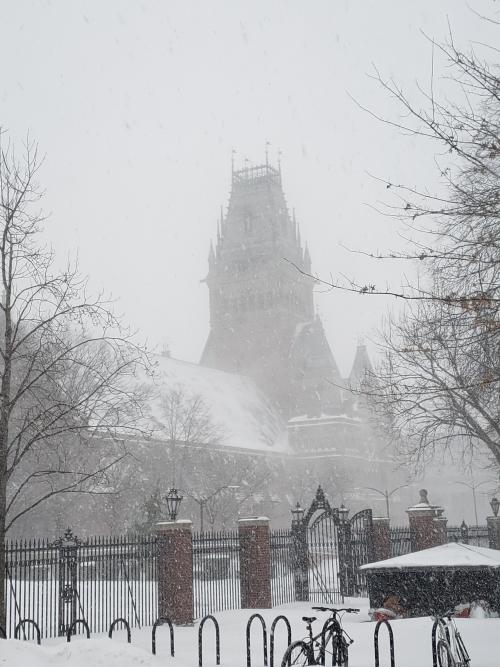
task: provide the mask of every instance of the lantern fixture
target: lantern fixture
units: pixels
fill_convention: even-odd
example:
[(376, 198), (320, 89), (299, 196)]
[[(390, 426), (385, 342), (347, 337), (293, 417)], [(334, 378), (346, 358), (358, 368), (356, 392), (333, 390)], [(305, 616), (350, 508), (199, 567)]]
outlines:
[(343, 505), (345, 504), (341, 504), (340, 508), (338, 510), (339, 517), (341, 522), (343, 523), (347, 522), (348, 518), (349, 510)]
[(498, 514), (500, 506), (500, 501), (495, 497), (494, 496), (490, 502), (491, 509), (492, 507), (493, 515), (497, 518)]
[(297, 502), (295, 508), (291, 509), (292, 517), (292, 521), (293, 525), (300, 525), (302, 522), (304, 516), (305, 510), (301, 507), (299, 502)]
[(167, 508), (167, 512), (169, 520), (175, 522), (177, 518), (179, 507), (183, 497), (179, 494), (177, 489), (171, 487), (165, 497), (166, 504)]

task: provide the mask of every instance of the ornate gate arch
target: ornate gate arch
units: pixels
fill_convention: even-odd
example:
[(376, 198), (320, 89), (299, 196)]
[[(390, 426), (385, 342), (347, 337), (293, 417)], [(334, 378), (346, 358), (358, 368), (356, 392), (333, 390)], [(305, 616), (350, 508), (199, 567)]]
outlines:
[(293, 511), (292, 533), (294, 537), (294, 559), (296, 599), (334, 604), (342, 601), (345, 596), (366, 595), (366, 586), (364, 577), (359, 571), (359, 566), (373, 560), (372, 513), (370, 509), (362, 510), (349, 519), (347, 510), (342, 504), (340, 508), (332, 508), (320, 485), (308, 510), (302, 510), (298, 505)]

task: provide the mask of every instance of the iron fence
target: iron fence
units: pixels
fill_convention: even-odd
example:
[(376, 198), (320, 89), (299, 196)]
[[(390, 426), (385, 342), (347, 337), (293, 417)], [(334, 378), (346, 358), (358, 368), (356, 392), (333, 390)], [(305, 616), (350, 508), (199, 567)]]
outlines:
[(459, 526), (447, 526), (447, 537), (449, 542), (461, 542), (475, 546), (486, 547), (490, 547), (490, 540), (488, 528), (487, 526), (469, 526), (464, 522)]
[(291, 530), (282, 529), (280, 530), (271, 531), (270, 536), (271, 587), (272, 602), (273, 606), (295, 601), (294, 571), (293, 564), (293, 538)]
[(195, 618), (200, 618), (212, 612), (240, 608), (240, 553), (238, 531), (213, 532), (195, 533), (193, 537), (193, 574), (194, 614)]
[(411, 543), (411, 532), (409, 527), (401, 526), (395, 526), (390, 528), (391, 553), (391, 557), (396, 557), (412, 552)]
[(92, 633), (107, 631), (111, 622), (118, 617), (125, 617), (132, 626), (151, 625), (155, 620), (157, 609), (156, 554), (156, 537), (147, 535), (108, 537), (94, 537), (83, 541), (68, 533), (64, 537), (54, 542), (42, 540), (7, 542), (5, 546), (6, 556), (5, 583), (6, 589), (7, 634), (12, 637), (17, 623), (23, 618), (30, 618), (38, 624), (44, 638), (64, 635), (70, 624), (77, 618), (86, 619)]

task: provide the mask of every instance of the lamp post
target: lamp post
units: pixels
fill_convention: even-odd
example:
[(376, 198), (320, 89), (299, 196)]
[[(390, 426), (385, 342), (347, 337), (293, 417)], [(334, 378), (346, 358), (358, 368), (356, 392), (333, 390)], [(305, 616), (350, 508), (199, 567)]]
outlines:
[(373, 487), (362, 487), (364, 488), (378, 493), (384, 497), (386, 506), (386, 512), (387, 518), (390, 518), (389, 503), (389, 498), (400, 489), (410, 486), (410, 484), (403, 484), (389, 491), (387, 489), (383, 490), (378, 489)]
[(178, 510), (183, 497), (179, 494), (177, 489), (171, 488), (165, 497), (166, 507), (167, 505), (167, 511), (170, 521), (175, 522), (177, 518)]
[(500, 501), (495, 497), (494, 496), (490, 502), (490, 504), (494, 517), (497, 517), (498, 515), (499, 510), (500, 506)]
[(201, 496), (195, 495), (187, 491), (184, 493), (199, 505), (200, 513), (200, 532), (204, 532), (204, 510), (207, 502), (213, 499), (222, 492), (226, 490), (235, 490), (239, 488), (239, 485), (225, 485), (218, 488), (212, 493), (206, 496)]
[(459, 484), (465, 486), (471, 490), (472, 492), (474, 510), (475, 520), (475, 525), (478, 526), (477, 500), (476, 495), (476, 489), (485, 484), (489, 484), (490, 482), (489, 480), (485, 480), (475, 484), (474, 480), (470, 485), (468, 482), (461, 481), (457, 481), (453, 484)]
[(292, 525), (295, 526), (299, 526), (302, 522), (305, 512), (305, 510), (301, 507), (299, 502), (297, 502), (295, 508), (291, 509), (292, 519)]

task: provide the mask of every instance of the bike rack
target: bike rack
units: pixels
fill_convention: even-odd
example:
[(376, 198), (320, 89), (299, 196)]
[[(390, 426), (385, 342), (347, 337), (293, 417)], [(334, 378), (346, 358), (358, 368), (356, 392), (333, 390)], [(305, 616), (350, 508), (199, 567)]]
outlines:
[(432, 655), (433, 667), (438, 667), (437, 652), (437, 643), (436, 639), (437, 629), (440, 624), (443, 627), (445, 631), (447, 641), (450, 642), (449, 630), (445, 621), (441, 618), (436, 618), (433, 624), (432, 629), (431, 637), (432, 649)]
[(261, 623), (262, 627), (263, 635), (263, 645), (264, 667), (267, 667), (268, 663), (267, 656), (267, 633), (265, 621), (263, 617), (257, 613), (251, 616), (248, 620), (246, 628), (246, 640), (247, 662), (247, 667), (251, 667), (251, 658), (250, 637), (250, 633), (251, 625), (254, 619), (259, 619)]
[[(16, 626), (14, 632), (14, 639), (18, 638), (19, 629), (23, 627), (23, 634), (24, 632), (24, 624), (31, 624), (34, 628), (36, 632), (37, 638), (37, 644), (40, 645), (41, 643), (41, 634), (40, 629), (38, 625), (34, 620), (30, 619), (22, 619)], [(5, 639), (5, 632), (2, 627), (2, 631), (4, 634)], [(25, 638), (26, 640), (26, 635)]]
[(391, 667), (395, 667), (395, 661), (394, 642), (393, 631), (389, 621), (384, 619), (377, 622), (374, 633), (374, 653), (375, 667), (379, 667), (379, 631), (382, 625), (386, 625), (389, 636), (390, 660)]
[(130, 626), (128, 622), (128, 621), (123, 618), (119, 617), (121, 618), (116, 618), (111, 624), (109, 629), (108, 636), (111, 640), (113, 632), (113, 631), (116, 625), (120, 622), (124, 624), (127, 631), (127, 643), (131, 643), (131, 633)]
[(216, 665), (220, 665), (220, 632), (219, 625), (217, 620), (214, 616), (210, 615), (206, 615), (200, 622), (198, 633), (198, 645), (199, 667), (202, 667), (202, 639), (203, 629), (204, 625), (207, 620), (211, 620), (213, 623), (215, 628), (216, 646)]
[(270, 632), (269, 651), (269, 666), (274, 667), (274, 638), (275, 628), (277, 624), (280, 620), (284, 621), (287, 629), (287, 645), (291, 645), (292, 637), (291, 626), (289, 621), (286, 616), (282, 615), (278, 615), (274, 620), (271, 626)]
[(157, 627), (165, 623), (169, 625), (170, 635), (170, 648), (171, 656), (174, 657), (174, 631), (173, 624), (170, 618), (165, 616), (165, 617), (162, 616), (157, 619), (153, 625), (152, 632), (152, 654), (156, 656), (156, 635)]
[(79, 624), (83, 625), (86, 631), (87, 637), (87, 639), (90, 639), (90, 632), (88, 624), (86, 620), (84, 619), (77, 619), (71, 623), (67, 630), (67, 631), (66, 635), (68, 644), (71, 640), (71, 636), (73, 631), (75, 627)]

